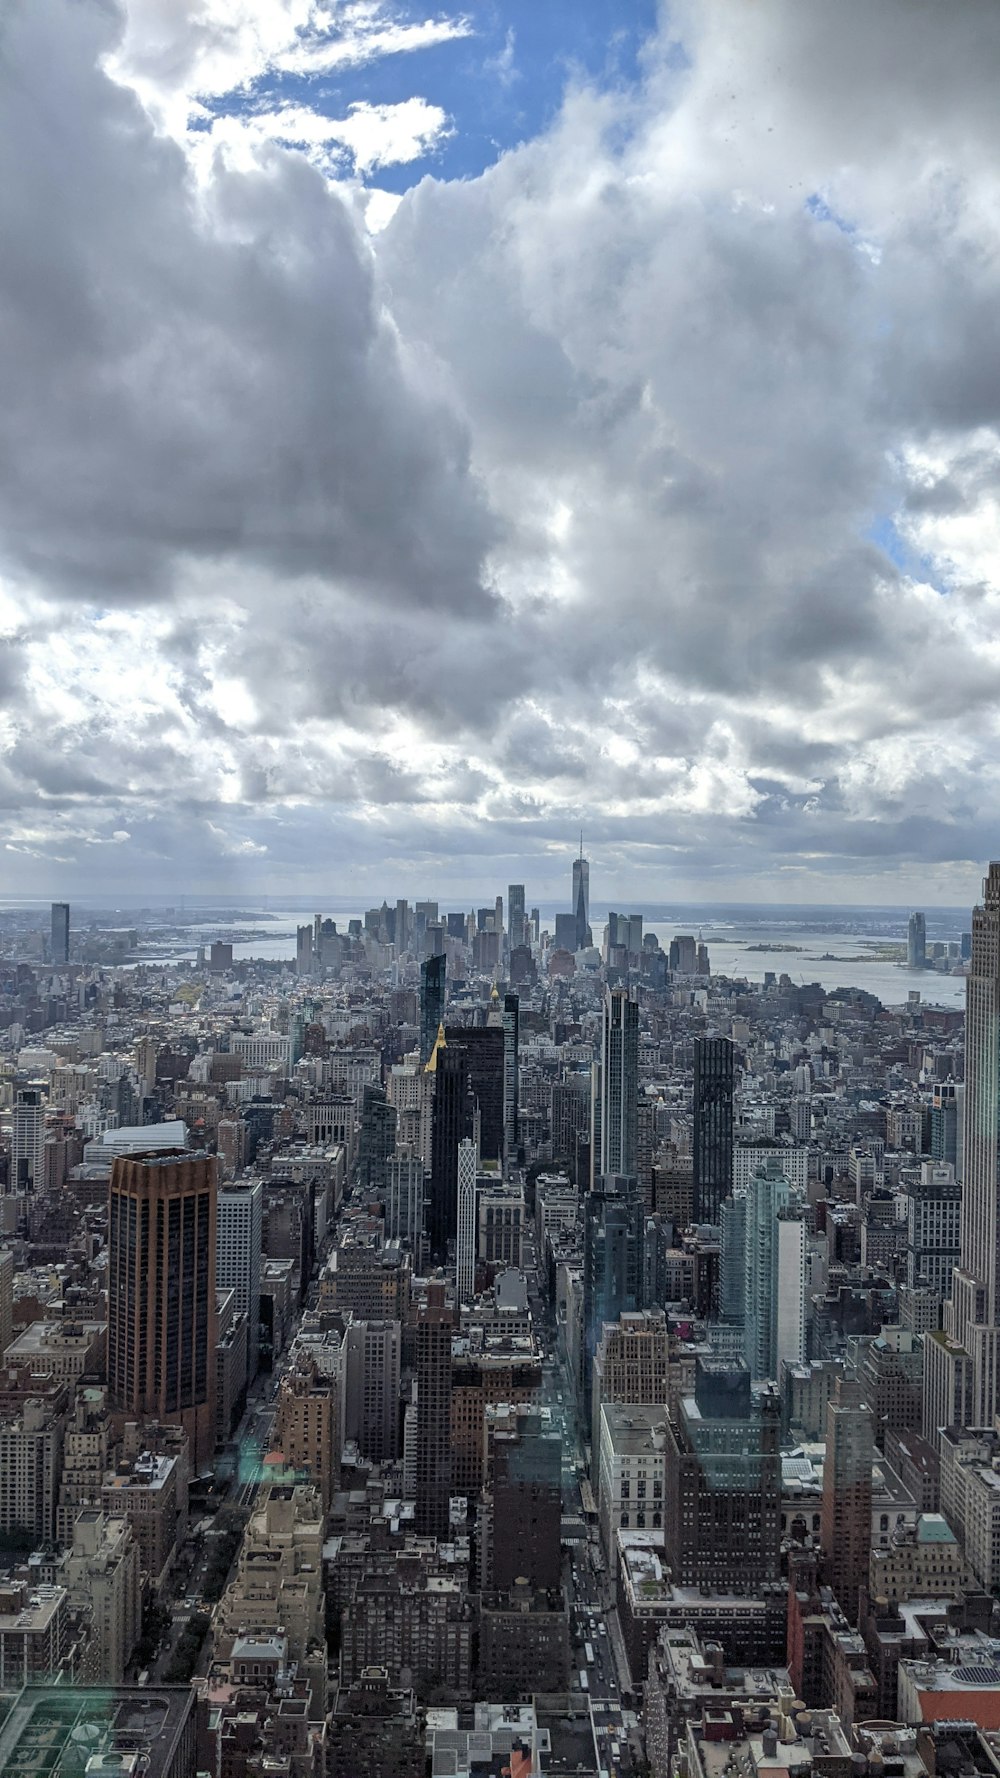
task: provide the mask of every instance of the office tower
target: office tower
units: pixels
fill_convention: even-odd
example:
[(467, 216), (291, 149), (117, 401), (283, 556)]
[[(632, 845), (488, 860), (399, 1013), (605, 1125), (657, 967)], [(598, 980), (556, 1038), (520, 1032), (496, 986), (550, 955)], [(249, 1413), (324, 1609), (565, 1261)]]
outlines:
[(420, 1059), (425, 1064), (429, 1061), (439, 1030), (444, 1018), (446, 970), (446, 958), (442, 955), (428, 956), (421, 965), (420, 976)]
[(556, 913), (553, 939), (555, 949), (568, 951), (573, 953), (580, 948), (580, 930), (576, 912), (562, 913)]
[(388, 1182), (388, 1162), (394, 1151), (398, 1121), (396, 1107), (388, 1101), (387, 1093), (381, 1086), (364, 1085), (358, 1153), (358, 1183), (367, 1192), (378, 1194), (385, 1192)]
[(314, 939), (312, 926), (307, 924), (296, 928), (296, 973), (300, 976), (309, 975), (313, 972), (314, 958)]
[(400, 957), (410, 949), (411, 933), (411, 917), (408, 901), (404, 897), (396, 902), (394, 927), (396, 955)]
[(912, 912), (909, 918), (907, 932), (907, 966), (912, 969), (921, 969), (925, 967), (926, 957), (926, 922), (923, 912)]
[(401, 1324), (394, 1320), (382, 1318), (366, 1320), (350, 1320), (345, 1330), (343, 1356), (344, 1439), (356, 1443), (362, 1458), (373, 1463), (394, 1461), (399, 1453), (399, 1399), (401, 1352)]
[(111, 1406), (126, 1418), (146, 1416), (182, 1426), (189, 1436), (192, 1461), (199, 1471), (213, 1459), (216, 1422), (216, 1310), (217, 1160), (204, 1154), (169, 1152), (115, 1157), (109, 1188), (108, 1274), (108, 1375)]
[(589, 920), (589, 861), (583, 857), (582, 831), (579, 857), (573, 861), (572, 884), (572, 910), (576, 924), (576, 949), (581, 949), (591, 944), (591, 932)]
[(70, 904), (56, 902), (51, 905), (51, 961), (57, 965), (64, 965), (69, 962)]
[(1000, 1047), (1000, 862), (992, 861), (983, 888), (983, 904), (973, 912), (972, 953), (966, 990), (965, 1085), (960, 1265), (953, 1270), (951, 1297), (944, 1310), (944, 1329), (951, 1346), (942, 1341), (927, 1341), (928, 1388), (933, 1399), (954, 1400), (957, 1394), (956, 1380), (930, 1375), (969, 1360), (972, 1382), (968, 1405), (972, 1417), (966, 1424), (991, 1425), (998, 1405), (998, 1365), (1000, 1361), (1000, 1236), (998, 1160), (1000, 1133), (1000, 1096), (997, 1089), (997, 1058)]
[(675, 1416), (665, 1416), (664, 1513), (664, 1554), (675, 1584), (752, 1597), (780, 1578), (781, 1495), (780, 1399), (772, 1390), (753, 1398), (747, 1367), (723, 1361), (698, 1358), (693, 1396), (682, 1396)]
[(844, 1377), (838, 1379), (835, 1397), (828, 1403), (820, 1533), (824, 1574), (850, 1624), (857, 1621), (860, 1586), (867, 1583), (872, 1534), (871, 1517), (874, 1432), (873, 1417), (857, 1383)]
[(488, 1435), (487, 1468), (492, 1480), (491, 1586), (499, 1590), (509, 1590), (521, 1576), (535, 1589), (557, 1589), (561, 1586), (561, 1440), (536, 1411), (526, 1406), (506, 1405), (495, 1415)]
[(525, 942), (525, 890), (523, 884), (510, 884), (508, 888), (508, 935), (509, 947), (511, 951)]
[(503, 1153), (505, 1164), (510, 1167), (516, 1163), (518, 1148), (519, 1069), (519, 996), (509, 991), (504, 997), (502, 1021), (503, 1037), (503, 1118), (504, 1132)]
[(218, 1191), (216, 1270), (217, 1290), (234, 1290), (236, 1297), (236, 1308), (247, 1315), (248, 1335), (247, 1375), (251, 1383), (256, 1376), (259, 1362), (260, 1288), (262, 1247), (263, 1189), (261, 1180), (247, 1180), (225, 1186)]
[(951, 1163), (958, 1179), (962, 1178), (963, 1118), (965, 1092), (964, 1083), (946, 1079), (934, 1088), (931, 1112), (930, 1154), (934, 1161)]
[(931, 1289), (942, 1303), (950, 1295), (954, 1268), (960, 1259), (961, 1188), (957, 1181), (954, 1166), (945, 1161), (932, 1161), (921, 1163), (919, 1180), (908, 1183), (905, 1194), (907, 1229), (906, 1279), (909, 1289), (925, 1286)]
[(638, 1074), (638, 1006), (624, 989), (606, 991), (602, 1034), (601, 1083), (600, 1173), (635, 1177), (637, 1164)]
[(446, 1301), (444, 1281), (435, 1279), (428, 1281), (425, 1301), (419, 1307), (415, 1331), (415, 1364), (417, 1395), (415, 1516), (417, 1536), (433, 1536), (444, 1540), (449, 1534), (451, 1482), (452, 1339), (455, 1317)]
[(389, 1239), (400, 1239), (413, 1249), (416, 1270), (420, 1267), (422, 1255), (424, 1211), (424, 1163), (419, 1149), (408, 1144), (398, 1146), (388, 1165), (388, 1199), (386, 1223), (386, 1232)]
[(480, 1117), (480, 1156), (483, 1161), (498, 1161), (502, 1159), (504, 1147), (505, 1039), (502, 1008), (498, 995), (493, 1003), (495, 1010), (490, 1016), (496, 1021), (483, 1027), (447, 1026), (445, 1033), (448, 1050), (462, 1050), (470, 1084)]
[(435, 1079), (432, 1119), (429, 1209), (426, 1229), (432, 1254), (441, 1263), (447, 1256), (448, 1241), (455, 1239), (457, 1232), (457, 1160), (460, 1141), (473, 1134), (473, 1116), (467, 1059), (464, 1049), (447, 1043), (442, 1029), (427, 1067)]
[(758, 1168), (749, 1183), (746, 1200), (745, 1229), (744, 1353), (752, 1381), (778, 1380), (780, 1362), (799, 1363), (805, 1358), (805, 1226), (779, 1159), (775, 1158)]
[(714, 1224), (718, 1222), (722, 1200), (729, 1193), (732, 1174), (733, 1131), (734, 1057), (732, 1040), (722, 1037), (707, 1037), (695, 1039), (693, 1110), (693, 1218), (696, 1223)]
[(12, 1112), (11, 1133), (11, 1156), (9, 1190), (19, 1193), (41, 1189), (43, 1179), (45, 1144), (45, 1109), (38, 1091), (31, 1089), (19, 1089)]
[(458, 1196), (456, 1258), (456, 1296), (459, 1304), (470, 1304), (474, 1296), (477, 1238), (477, 1158), (475, 1145), (471, 1139), (465, 1138), (459, 1143), (457, 1162), (457, 1190)]
[(553, 1083), (551, 1091), (550, 1122), (553, 1161), (562, 1164), (576, 1183), (588, 1186), (589, 1180), (577, 1181), (577, 1159), (579, 1143), (589, 1144), (591, 1093), (591, 1077), (589, 1072), (570, 1073), (562, 1080)]
[(605, 1323), (617, 1321), (621, 1313), (635, 1311), (639, 1306), (642, 1236), (642, 1212), (632, 1179), (604, 1177), (598, 1190), (589, 1193), (585, 1203), (584, 1246), (584, 1379), (589, 1377)]

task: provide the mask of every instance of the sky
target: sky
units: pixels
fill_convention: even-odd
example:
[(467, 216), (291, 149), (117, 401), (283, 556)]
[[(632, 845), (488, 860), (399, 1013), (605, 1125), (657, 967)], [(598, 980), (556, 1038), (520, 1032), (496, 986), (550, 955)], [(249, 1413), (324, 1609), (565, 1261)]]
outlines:
[(562, 893), (582, 826), (597, 899), (969, 904), (1000, 841), (1000, 110), (1000, 9), (975, 0), (677, 0), (474, 0), (459, 11), (389, 0), (7, 0), (0, 26), (0, 894), (80, 897), (123, 893), (482, 895), (523, 880), (531, 900)]

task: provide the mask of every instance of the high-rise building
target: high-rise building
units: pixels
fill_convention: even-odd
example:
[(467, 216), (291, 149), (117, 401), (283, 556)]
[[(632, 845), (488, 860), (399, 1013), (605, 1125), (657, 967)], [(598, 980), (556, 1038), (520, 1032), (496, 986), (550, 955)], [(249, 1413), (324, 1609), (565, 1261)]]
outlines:
[(780, 1362), (799, 1363), (805, 1358), (805, 1224), (793, 1206), (792, 1188), (782, 1169), (780, 1158), (775, 1157), (758, 1168), (748, 1184), (746, 1205), (744, 1354), (753, 1381), (778, 1381)]
[(973, 912), (972, 953), (966, 988), (965, 1085), (960, 1265), (953, 1270), (951, 1298), (945, 1307), (944, 1329), (949, 1341), (927, 1341), (928, 1387), (944, 1399), (955, 1393), (943, 1380), (936, 1383), (930, 1372), (966, 1355), (971, 1369), (971, 1425), (992, 1425), (1000, 1394), (1000, 1170), (1000, 1094), (996, 1088), (1000, 1048), (1000, 862), (992, 861), (983, 888), (983, 903)]
[(422, 1256), (424, 1209), (424, 1185), (425, 1171), (422, 1157), (414, 1146), (403, 1144), (398, 1147), (389, 1162), (388, 1171), (387, 1237), (392, 1240), (401, 1239), (413, 1249), (415, 1267), (419, 1268)]
[(510, 950), (524, 944), (526, 932), (525, 921), (525, 890), (523, 884), (510, 884), (508, 888), (508, 940)]
[(589, 917), (589, 861), (583, 856), (583, 841), (581, 832), (581, 847), (579, 857), (573, 860), (572, 885), (572, 910), (576, 923), (576, 950), (590, 945), (592, 938)]
[(420, 969), (420, 1059), (425, 1064), (429, 1061), (439, 1030), (444, 1018), (446, 971), (446, 960), (443, 954), (425, 957)]
[(36, 1089), (19, 1089), (12, 1112), (11, 1131), (11, 1156), (9, 1189), (21, 1193), (41, 1188), (43, 1180), (45, 1145), (45, 1108)]
[(296, 1471), (304, 1472), (318, 1489), (324, 1512), (328, 1511), (340, 1478), (340, 1377), (321, 1369), (312, 1355), (303, 1353), (282, 1380), (276, 1410), (275, 1439), (287, 1465)]
[(470, 1087), (468, 1062), (464, 1048), (447, 1042), (442, 1027), (427, 1067), (435, 1079), (432, 1119), (430, 1188), (426, 1231), (433, 1257), (442, 1263), (447, 1255), (448, 1242), (457, 1236), (458, 1184), (458, 1147), (463, 1138), (472, 1136), (474, 1105)]
[(503, 1000), (503, 1085), (504, 1161), (509, 1166), (516, 1162), (518, 1145), (520, 1002), (517, 994), (508, 991)]
[(606, 991), (603, 1016), (601, 1070), (600, 1173), (635, 1177), (637, 1165), (638, 1077), (638, 1005), (623, 988)]
[(51, 905), (51, 937), (50, 941), (51, 961), (57, 965), (66, 965), (69, 959), (70, 904), (56, 902)]
[(963, 1117), (965, 1090), (963, 1083), (952, 1080), (939, 1082), (934, 1088), (931, 1111), (931, 1136), (930, 1151), (933, 1161), (951, 1163), (958, 1178), (961, 1182), (963, 1159)]
[(921, 969), (925, 967), (926, 959), (926, 926), (925, 915), (921, 912), (912, 912), (909, 918), (907, 932), (907, 966), (912, 969)]
[(345, 1331), (343, 1354), (344, 1439), (355, 1441), (362, 1457), (373, 1463), (393, 1461), (398, 1456), (400, 1363), (401, 1359), (401, 1324), (396, 1320), (384, 1319), (350, 1320)]
[(234, 1290), (236, 1297), (236, 1308), (247, 1315), (248, 1339), (247, 1374), (251, 1381), (256, 1377), (259, 1361), (260, 1290), (263, 1211), (263, 1186), (259, 1178), (232, 1183), (219, 1190), (216, 1262), (216, 1285), (219, 1290)]
[(941, 1303), (950, 1296), (953, 1270), (960, 1257), (961, 1188), (956, 1179), (954, 1166), (944, 1161), (932, 1161), (921, 1163), (919, 1180), (908, 1182), (905, 1195), (907, 1224), (906, 1283), (911, 1290), (924, 1284), (934, 1291)]
[(444, 1281), (433, 1279), (428, 1282), (425, 1301), (419, 1307), (415, 1331), (415, 1364), (417, 1395), (416, 1452), (416, 1534), (446, 1539), (449, 1531), (451, 1484), (451, 1424), (453, 1311), (446, 1302)]
[(825, 1577), (850, 1623), (857, 1621), (860, 1586), (867, 1582), (872, 1533), (871, 1521), (874, 1418), (857, 1382), (840, 1377), (833, 1400), (828, 1403), (820, 1536)]
[(734, 1089), (734, 1056), (732, 1040), (724, 1037), (705, 1037), (695, 1039), (693, 1110), (693, 1215), (696, 1223), (718, 1224), (722, 1200), (730, 1191), (733, 1161)]
[(129, 1418), (144, 1416), (183, 1426), (189, 1436), (192, 1461), (200, 1468), (212, 1460), (216, 1427), (216, 1339), (217, 1162), (215, 1157), (181, 1151), (115, 1157), (109, 1190), (108, 1276), (108, 1375), (111, 1406)]
[(753, 1396), (746, 1366), (698, 1358), (693, 1396), (681, 1397), (676, 1416), (665, 1416), (664, 1519), (664, 1553), (675, 1584), (756, 1597), (760, 1588), (779, 1580), (781, 1504), (780, 1399), (773, 1390)]
[(504, 1406), (489, 1426), (487, 1466), (492, 1480), (492, 1587), (509, 1590), (523, 1576), (533, 1588), (558, 1589), (561, 1584), (561, 1441), (536, 1410), (525, 1405)]
[(589, 1377), (605, 1323), (616, 1322), (622, 1313), (635, 1311), (639, 1306), (641, 1282), (642, 1208), (636, 1193), (634, 1179), (604, 1177), (598, 1190), (589, 1193), (585, 1204), (583, 1313), (584, 1317), (584, 1379)]
[(447, 1026), (445, 1033), (448, 1051), (461, 1050), (480, 1120), (479, 1147), (482, 1161), (502, 1160), (504, 1145), (505, 1036), (503, 1024), (503, 1009), (497, 996), (490, 1015), (491, 1023), (481, 1027)]
[(476, 1204), (477, 1158), (475, 1145), (471, 1139), (465, 1138), (458, 1144), (457, 1171), (457, 1190), (458, 1196), (456, 1258), (456, 1293), (459, 1304), (471, 1304), (474, 1296), (477, 1238), (477, 1209)]

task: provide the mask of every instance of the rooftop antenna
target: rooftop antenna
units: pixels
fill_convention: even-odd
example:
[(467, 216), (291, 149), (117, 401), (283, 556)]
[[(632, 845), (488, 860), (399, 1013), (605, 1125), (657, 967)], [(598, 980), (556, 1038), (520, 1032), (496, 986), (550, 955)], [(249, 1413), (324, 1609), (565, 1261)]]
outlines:
[(582, 862), (583, 856), (583, 830), (581, 826), (580, 835), (580, 858)]

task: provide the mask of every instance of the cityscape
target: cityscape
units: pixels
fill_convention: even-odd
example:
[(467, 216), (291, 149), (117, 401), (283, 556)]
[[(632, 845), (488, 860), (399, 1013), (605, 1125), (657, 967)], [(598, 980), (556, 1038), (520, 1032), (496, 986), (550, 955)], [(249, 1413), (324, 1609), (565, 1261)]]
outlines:
[(0, 1778), (1000, 1778), (1000, 3), (987, 0), (0, 0)]
[[(297, 925), (293, 956), (237, 956), (222, 938), (153, 960), (86, 961), (122, 916), (78, 923), (67, 901), (7, 921), (0, 964), (0, 1322), (5, 1383), (0, 1413), (0, 1731), (17, 1770), (55, 1747), (59, 1762), (146, 1760), (176, 1774), (357, 1778), (469, 1772), (719, 1778), (735, 1769), (934, 1771), (956, 1759), (988, 1772), (1000, 1726), (1000, 1504), (997, 1046), (1000, 1042), (1000, 862), (954, 936), (928, 940), (925, 912), (907, 917), (895, 1005), (849, 983), (833, 990), (765, 966), (758, 981), (717, 971), (704, 938), (679, 930), (665, 945), (630, 911), (595, 925), (588, 857), (566, 856), (566, 907), (545, 924), (522, 883), (469, 911), (402, 897), (342, 922), (321, 912)], [(967, 1010), (935, 1003), (935, 984), (961, 978)]]

